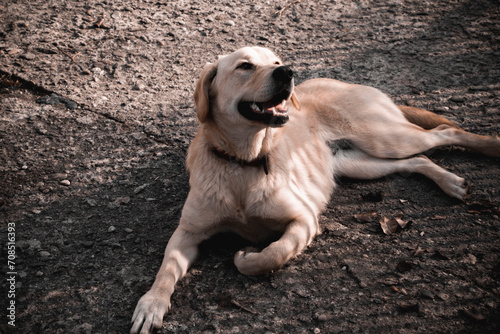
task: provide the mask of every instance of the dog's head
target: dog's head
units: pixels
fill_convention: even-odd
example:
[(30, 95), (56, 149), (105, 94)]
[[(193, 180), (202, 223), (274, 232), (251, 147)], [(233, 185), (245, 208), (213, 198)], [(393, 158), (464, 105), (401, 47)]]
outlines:
[(215, 62), (206, 65), (196, 86), (194, 96), (198, 118), (202, 123), (211, 118), (215, 120), (224, 118), (226, 122), (232, 120), (236, 122), (243, 120), (265, 127), (281, 127), (289, 120), (287, 100), (291, 100), (295, 108), (299, 109), (298, 102), (293, 94), (294, 85), (293, 72), (288, 66), (284, 66), (281, 61), (274, 53), (267, 49), (259, 47), (244, 47), (227, 56), (222, 56)]

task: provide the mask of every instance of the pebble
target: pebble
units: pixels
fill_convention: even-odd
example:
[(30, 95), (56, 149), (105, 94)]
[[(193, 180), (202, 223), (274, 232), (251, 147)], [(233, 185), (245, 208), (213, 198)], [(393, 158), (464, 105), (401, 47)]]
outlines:
[(233, 20), (229, 20), (225, 22), (225, 25), (230, 26), (235, 26), (235, 22)]
[(457, 103), (463, 103), (465, 102), (465, 98), (464, 97), (456, 96), (455, 97), (451, 97), (450, 100), (451, 101)]
[(318, 310), (314, 315), (313, 317), (318, 321), (323, 322), (330, 321), (334, 316), (324, 310)]
[(69, 99), (60, 96), (54, 93), (50, 94), (52, 95), (48, 95), (40, 97), (36, 100), (37, 103), (42, 104), (53, 105), (61, 103), (65, 105), (68, 109), (74, 110), (78, 107), (77, 103)]
[(141, 83), (138, 83), (132, 87), (132, 90), (136, 91), (140, 91), (145, 89), (146, 87), (145, 85)]
[(422, 297), (429, 299), (434, 299), (434, 296), (432, 292), (428, 290), (426, 290), (422, 292)]
[(128, 204), (130, 201), (130, 197), (128, 196), (123, 196), (125, 197), (120, 197), (116, 199), (113, 203), (114, 206), (118, 207), (123, 204)]
[(71, 184), (72, 183), (68, 180), (67, 179), (60, 181), (60, 184), (66, 186), (70, 186)]
[(14, 55), (20, 53), (24, 52), (23, 51), (22, 49), (14, 48), (10, 48), (12, 49), (7, 49), (7, 54), (10, 55)]
[(82, 244), (85, 248), (91, 248), (94, 244), (94, 242), (92, 241), (83, 241)]
[(450, 298), (449, 295), (448, 295), (444, 293), (441, 292), (437, 294), (437, 297), (442, 300), (445, 301), (446, 301)]
[(112, 233), (110, 232), (115, 232), (116, 231), (116, 227), (112, 226), (111, 225), (108, 229), (108, 232)]
[(40, 257), (44, 258), (48, 258), (52, 255), (49, 252), (45, 251), (41, 251), (38, 253)]
[(134, 194), (137, 194), (144, 190), (148, 185), (149, 187), (149, 183), (145, 183), (147, 184), (144, 184), (135, 188), (134, 190)]
[(113, 51), (112, 54), (117, 57), (125, 57), (126, 55), (126, 53), (122, 51), (116, 50), (117, 51)]
[(92, 117), (88, 116), (81, 116), (83, 117), (78, 117), (75, 122), (86, 125), (90, 125), (90, 124), (94, 123), (94, 121)]
[(27, 53), (20, 56), (20, 57), (27, 60), (33, 60), (37, 57), (33, 54), (31, 53)]
[(93, 199), (87, 199), (86, 202), (92, 207), (98, 206), (97, 205), (97, 201)]

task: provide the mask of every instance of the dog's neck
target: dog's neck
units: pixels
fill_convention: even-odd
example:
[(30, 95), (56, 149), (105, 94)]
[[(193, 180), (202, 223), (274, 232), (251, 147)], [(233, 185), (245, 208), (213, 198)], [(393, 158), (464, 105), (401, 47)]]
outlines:
[(265, 128), (252, 127), (240, 128), (232, 128), (222, 129), (213, 122), (208, 122), (203, 125), (205, 134), (212, 147), (219, 151), (227, 154), (243, 161), (252, 161), (271, 154), (273, 148), (276, 143), (277, 138), (275, 129), (269, 127)]

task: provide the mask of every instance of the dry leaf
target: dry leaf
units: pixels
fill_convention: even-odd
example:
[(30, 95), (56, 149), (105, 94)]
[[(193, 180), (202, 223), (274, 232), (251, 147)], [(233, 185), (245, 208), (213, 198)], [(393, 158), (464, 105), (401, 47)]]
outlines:
[(379, 221), (381, 227), (383, 231), (386, 235), (389, 235), (393, 233), (390, 229), (388, 225), (387, 224), (389, 220), (387, 217), (382, 217)]
[(402, 229), (403, 229), (411, 222), (409, 221), (405, 221), (400, 218), (394, 218), (394, 219), (398, 224), (401, 228)]
[(357, 221), (361, 223), (367, 223), (373, 221), (374, 218), (377, 217), (377, 213), (374, 211), (370, 211), (360, 214), (355, 214), (354, 217), (356, 220)]
[(411, 221), (405, 221), (398, 217), (390, 219), (386, 217), (382, 217), (379, 221), (381, 227), (384, 233), (387, 235), (393, 234), (399, 232), (407, 226), (410, 222)]

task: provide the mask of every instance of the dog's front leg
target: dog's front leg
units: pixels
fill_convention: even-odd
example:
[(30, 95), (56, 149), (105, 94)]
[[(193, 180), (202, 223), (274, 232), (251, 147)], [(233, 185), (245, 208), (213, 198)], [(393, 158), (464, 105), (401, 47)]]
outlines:
[(137, 305), (132, 318), (132, 327), (130, 333), (134, 334), (138, 333), (143, 334), (150, 333), (155, 328), (161, 328), (164, 315), (170, 308), (170, 298), (174, 290), (174, 286), (177, 281), (185, 275), (190, 265), (196, 258), (198, 251), (198, 244), (204, 239), (198, 234), (192, 233), (184, 229), (182, 223), (179, 226), (174, 232), (167, 245), (161, 267), (151, 288), (146, 294), (142, 296)]
[(313, 239), (320, 231), (316, 217), (310, 216), (293, 220), (287, 227), (280, 239), (272, 243), (260, 252), (248, 249), (241, 250), (235, 254), (234, 262), (240, 272), (246, 275), (255, 276), (264, 274), (280, 268), (289, 261), (293, 257), (301, 252)]

